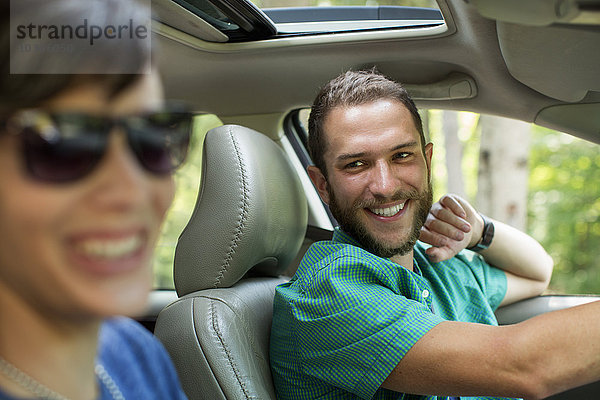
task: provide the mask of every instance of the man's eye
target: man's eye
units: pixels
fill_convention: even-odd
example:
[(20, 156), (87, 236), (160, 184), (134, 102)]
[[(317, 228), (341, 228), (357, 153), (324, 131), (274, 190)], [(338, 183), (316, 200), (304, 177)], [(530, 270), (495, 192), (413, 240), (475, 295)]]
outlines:
[(365, 165), (365, 163), (361, 161), (353, 161), (345, 166), (346, 169), (351, 169), (358, 168)]
[(400, 153), (396, 153), (393, 158), (396, 159), (405, 159), (409, 157), (409, 156), (413, 154), (409, 152), (398, 152)]

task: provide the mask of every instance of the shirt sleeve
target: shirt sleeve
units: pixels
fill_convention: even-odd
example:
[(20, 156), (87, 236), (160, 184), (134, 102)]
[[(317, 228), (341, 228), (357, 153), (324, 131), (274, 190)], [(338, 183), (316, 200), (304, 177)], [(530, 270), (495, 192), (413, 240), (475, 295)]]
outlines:
[(100, 337), (100, 360), (126, 398), (183, 400), (187, 399), (180, 385), (178, 376), (167, 352), (160, 342), (148, 331), (138, 323), (128, 318), (119, 317), (110, 320), (104, 324)]
[(295, 304), (297, 316), (299, 344), (302, 349), (302, 368), (305, 373), (366, 399), (371, 398), (393, 369), (416, 342), (443, 319), (433, 314), (426, 305), (410, 299), (381, 283), (386, 280), (378, 269), (360, 264), (360, 260), (346, 259), (337, 261), (335, 265), (331, 265), (317, 275), (311, 286), (304, 294), (303, 299)]
[(463, 260), (470, 268), (478, 282), (491, 308), (495, 311), (499, 306), (506, 294), (507, 286), (507, 280), (505, 272), (498, 268), (492, 266), (485, 262), (484, 258), (480, 254), (466, 250), (460, 253), (456, 257)]

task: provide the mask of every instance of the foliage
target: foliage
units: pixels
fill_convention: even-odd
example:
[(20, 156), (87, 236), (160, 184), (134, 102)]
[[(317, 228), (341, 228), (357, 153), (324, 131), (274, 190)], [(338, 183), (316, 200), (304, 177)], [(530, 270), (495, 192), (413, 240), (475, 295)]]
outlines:
[(530, 233), (540, 241), (555, 260), (555, 269), (551, 284), (551, 291), (563, 293), (600, 293), (600, 152), (597, 145), (563, 134), (534, 126), (530, 157), (529, 206), (529, 219)]

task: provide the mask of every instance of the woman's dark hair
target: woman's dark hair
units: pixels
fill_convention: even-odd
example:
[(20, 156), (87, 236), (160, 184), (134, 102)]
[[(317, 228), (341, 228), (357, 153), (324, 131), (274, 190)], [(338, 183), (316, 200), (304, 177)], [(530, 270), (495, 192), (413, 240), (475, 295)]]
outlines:
[[(131, 0), (6, 0), (0, 6), (0, 49), (2, 56), (0, 60), (0, 116), (6, 116), (21, 108), (35, 107), (74, 85), (87, 82), (98, 83), (105, 86), (109, 97), (114, 97), (141, 77), (143, 72), (149, 69), (151, 62), (150, 30), (149, 21), (150, 11), (147, 3)], [(131, 40), (125, 43), (114, 40), (97, 40), (84, 51), (76, 46), (67, 51), (57, 46), (56, 34), (51, 35), (48, 29), (35, 25), (30, 21), (43, 21), (46, 27), (55, 26), (64, 29), (58, 33), (73, 32), (73, 28), (86, 24), (87, 28), (94, 26), (105, 28), (119, 25), (125, 18), (134, 26), (146, 25), (148, 40)], [(25, 52), (19, 47), (17, 38), (29, 32), (34, 39)]]
[(349, 71), (340, 75), (329, 82), (321, 89), (312, 106), (308, 122), (309, 128), (308, 146), (310, 154), (315, 165), (327, 177), (326, 165), (324, 159), (324, 154), (327, 148), (327, 142), (324, 131), (325, 120), (332, 109), (342, 106), (356, 106), (384, 99), (396, 100), (404, 105), (412, 115), (416, 127), (420, 135), (422, 148), (424, 152), (425, 140), (421, 118), (413, 101), (402, 85), (373, 70)]

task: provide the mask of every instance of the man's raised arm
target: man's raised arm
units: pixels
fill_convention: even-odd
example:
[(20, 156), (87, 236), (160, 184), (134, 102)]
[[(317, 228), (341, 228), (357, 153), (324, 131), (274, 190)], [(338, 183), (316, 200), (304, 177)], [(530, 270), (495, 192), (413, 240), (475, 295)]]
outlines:
[[(553, 263), (552, 259), (538, 242), (527, 234), (499, 221), (492, 221), (494, 225), (494, 236), (488, 248), (479, 252), (488, 263), (505, 271), (507, 278), (507, 291), (501, 305), (509, 304), (519, 300), (539, 295), (547, 288), (552, 273)], [(428, 256), (434, 261), (438, 262), (452, 257), (465, 248), (473, 247), (481, 240), (484, 226), (484, 222), (480, 214), (465, 200), (455, 195), (446, 195), (433, 205), (426, 222), (421, 231), (421, 240), (432, 245), (427, 251)]]

